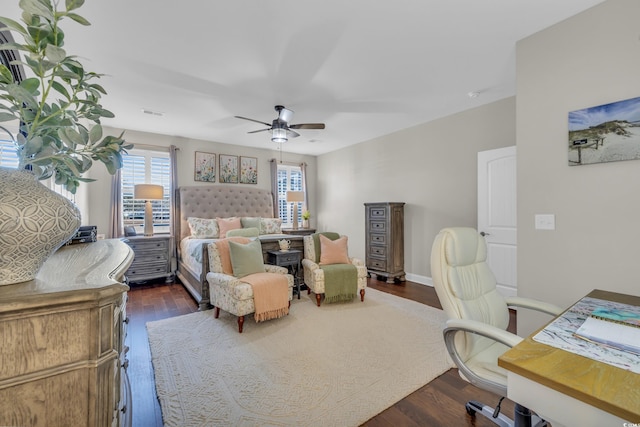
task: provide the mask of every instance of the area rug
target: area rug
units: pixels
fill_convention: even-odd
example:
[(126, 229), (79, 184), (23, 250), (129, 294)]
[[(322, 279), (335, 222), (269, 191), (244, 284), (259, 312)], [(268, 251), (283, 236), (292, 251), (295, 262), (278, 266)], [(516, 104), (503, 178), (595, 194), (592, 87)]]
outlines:
[(446, 352), (441, 332), (446, 317), (441, 310), (372, 289), (367, 289), (365, 300), (318, 306), (304, 292), (300, 300), (293, 299), (289, 316), (256, 324), (251, 316), (247, 316), (242, 334), (238, 334), (236, 317), (221, 311), (219, 319), (215, 319), (212, 310), (147, 323), (157, 390), (165, 426), (358, 426), (454, 366)]

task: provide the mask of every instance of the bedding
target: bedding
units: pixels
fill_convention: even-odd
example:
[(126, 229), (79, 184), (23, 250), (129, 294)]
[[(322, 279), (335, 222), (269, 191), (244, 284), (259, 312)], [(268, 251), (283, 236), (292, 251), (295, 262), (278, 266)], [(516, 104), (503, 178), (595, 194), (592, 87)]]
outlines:
[[(181, 186), (177, 191), (178, 213), (175, 229), (178, 257), (178, 269), (176, 273), (181, 282), (199, 304), (201, 310), (209, 309), (209, 290), (206, 281), (206, 274), (209, 269), (208, 244), (220, 238), (220, 230), (215, 218), (239, 218), (242, 228), (239, 232), (246, 228), (258, 228), (265, 262), (268, 250), (279, 250), (278, 241), (284, 239), (290, 240), (292, 249), (303, 250), (302, 236), (289, 235), (281, 233), (281, 219), (274, 218), (273, 197), (270, 191), (253, 187), (227, 186), (218, 185), (214, 186)], [(192, 227), (198, 231), (192, 236)]]

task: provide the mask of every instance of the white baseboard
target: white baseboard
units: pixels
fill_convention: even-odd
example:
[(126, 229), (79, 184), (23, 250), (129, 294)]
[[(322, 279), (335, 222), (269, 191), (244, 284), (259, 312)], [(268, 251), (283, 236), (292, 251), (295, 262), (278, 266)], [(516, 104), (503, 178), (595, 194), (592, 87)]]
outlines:
[(419, 275), (408, 273), (406, 275), (406, 279), (412, 282), (413, 282), (424, 285), (433, 287), (433, 285), (432, 278), (430, 277)]

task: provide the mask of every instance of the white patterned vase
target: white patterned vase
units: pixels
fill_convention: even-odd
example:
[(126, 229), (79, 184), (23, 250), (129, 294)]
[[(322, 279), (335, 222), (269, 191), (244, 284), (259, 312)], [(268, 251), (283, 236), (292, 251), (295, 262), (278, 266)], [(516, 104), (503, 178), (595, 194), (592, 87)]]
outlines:
[(48, 257), (73, 236), (81, 224), (79, 210), (72, 202), (43, 185), (28, 171), (0, 168), (0, 285), (7, 285), (32, 280)]

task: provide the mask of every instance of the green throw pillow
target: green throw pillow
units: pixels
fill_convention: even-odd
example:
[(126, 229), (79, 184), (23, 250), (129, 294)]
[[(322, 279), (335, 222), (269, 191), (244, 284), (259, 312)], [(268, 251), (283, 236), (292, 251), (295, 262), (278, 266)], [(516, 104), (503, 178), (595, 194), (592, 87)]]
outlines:
[(257, 228), (251, 227), (249, 228), (244, 228), (231, 230), (226, 233), (226, 237), (235, 237), (233, 236), (240, 237), (245, 237), (250, 238), (259, 236), (259, 229)]
[(240, 278), (254, 273), (265, 272), (261, 244), (259, 240), (255, 240), (246, 244), (229, 241), (230, 257), (234, 276)]
[(241, 222), (242, 228), (255, 228), (259, 230), (260, 226), (260, 217), (241, 217)]

